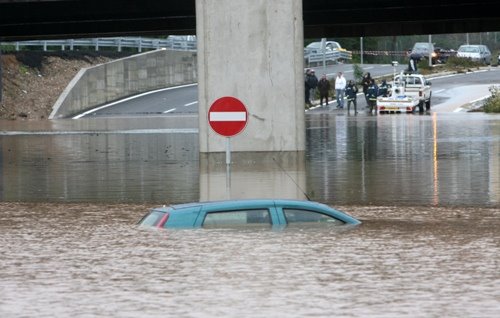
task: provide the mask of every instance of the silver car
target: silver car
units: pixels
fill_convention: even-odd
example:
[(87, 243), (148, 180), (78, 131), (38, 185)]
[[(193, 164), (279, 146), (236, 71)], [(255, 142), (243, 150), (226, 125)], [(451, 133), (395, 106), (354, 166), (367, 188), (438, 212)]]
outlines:
[(490, 49), (485, 45), (471, 45), (461, 45), (457, 52), (457, 57), (465, 58), (469, 58), (473, 61), (480, 62), (489, 65), (491, 62), (492, 55)]

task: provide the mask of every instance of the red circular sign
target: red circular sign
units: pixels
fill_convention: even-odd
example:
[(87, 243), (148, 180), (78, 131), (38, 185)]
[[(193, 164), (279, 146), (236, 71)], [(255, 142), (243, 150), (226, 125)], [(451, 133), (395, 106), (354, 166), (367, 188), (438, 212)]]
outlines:
[(241, 132), (245, 127), (247, 123), (248, 115), (246, 107), (241, 101), (234, 97), (226, 96), (218, 99), (212, 104), (208, 112), (208, 121), (212, 129), (217, 133), (226, 137), (231, 137)]

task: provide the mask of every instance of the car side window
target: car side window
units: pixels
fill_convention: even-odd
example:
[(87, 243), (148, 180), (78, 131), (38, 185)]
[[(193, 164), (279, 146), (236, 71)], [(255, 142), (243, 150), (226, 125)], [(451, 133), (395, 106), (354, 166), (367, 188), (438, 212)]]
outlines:
[(346, 223), (329, 215), (314, 211), (310, 210), (296, 209), (292, 209), (284, 208), (283, 210), (286, 220), (288, 224), (301, 223), (324, 223), (336, 225), (341, 225)]
[(233, 226), (256, 226), (271, 227), (271, 221), (270, 214), (268, 209), (252, 209), (250, 210), (243, 210), (221, 211), (208, 212), (206, 215), (202, 225), (202, 227), (207, 228), (232, 227)]

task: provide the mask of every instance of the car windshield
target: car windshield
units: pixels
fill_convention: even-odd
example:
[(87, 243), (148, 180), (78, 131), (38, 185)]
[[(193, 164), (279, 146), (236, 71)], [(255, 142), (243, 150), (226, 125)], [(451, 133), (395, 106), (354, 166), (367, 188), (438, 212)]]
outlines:
[(314, 49), (320, 49), (321, 47), (321, 42), (314, 42), (310, 43), (308, 46), (307, 44), (307, 48)]
[(414, 47), (413, 48), (413, 52), (428, 52), (430, 48), (430, 45), (427, 43), (415, 43)]
[(467, 46), (465, 47), (461, 47), (459, 50), (459, 52), (473, 53), (477, 53), (479, 52), (479, 48), (477, 47)]
[(147, 226), (156, 226), (165, 214), (165, 212), (154, 210), (153, 210), (144, 217), (139, 223), (140, 225)]

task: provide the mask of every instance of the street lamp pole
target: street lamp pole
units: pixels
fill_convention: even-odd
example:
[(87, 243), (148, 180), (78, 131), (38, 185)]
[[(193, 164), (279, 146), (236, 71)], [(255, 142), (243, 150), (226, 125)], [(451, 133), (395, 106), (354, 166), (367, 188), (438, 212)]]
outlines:
[(430, 48), (433, 46), (431, 46), (432, 42), (432, 35), (429, 34), (428, 43), (429, 41), (429, 50), (428, 54), (429, 54), (428, 58), (429, 62), (427, 63), (429, 63), (429, 67), (432, 67), (432, 53), (433, 53), (435, 52), (431, 52)]
[(364, 56), (363, 47), (363, 37), (360, 37), (360, 62), (362, 66), (363, 64), (363, 54)]

